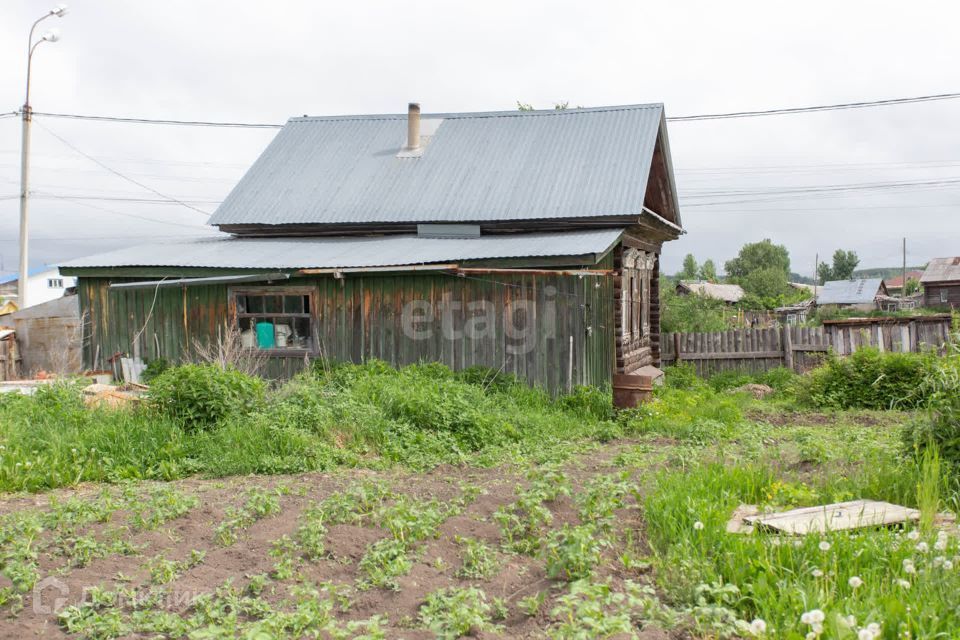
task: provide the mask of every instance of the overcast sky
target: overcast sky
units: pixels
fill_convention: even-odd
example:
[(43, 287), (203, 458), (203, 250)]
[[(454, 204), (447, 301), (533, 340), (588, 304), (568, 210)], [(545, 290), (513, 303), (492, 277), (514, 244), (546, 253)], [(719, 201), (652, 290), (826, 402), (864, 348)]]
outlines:
[[(584, 107), (661, 101), (672, 116), (959, 92), (960, 4), (949, 2), (638, 2), (568, 1), (397, 2), (73, 0), (68, 16), (42, 23), (62, 30), (61, 42), (42, 45), (34, 57), (32, 104), (36, 111), (196, 120), (282, 122), (290, 115), (403, 112), (408, 101), (421, 101), (425, 112), (514, 109), (518, 100), (548, 109), (559, 100)], [(795, 271), (811, 273), (817, 251), (822, 257), (840, 247), (856, 250), (864, 267), (899, 265), (901, 237), (908, 238), (908, 262), (920, 265), (931, 257), (960, 254), (960, 181), (931, 185), (889, 185), (957, 179), (960, 172), (960, 100), (754, 119), (671, 123), (669, 130), (686, 237), (664, 247), (665, 269), (675, 272), (687, 251), (722, 264), (745, 242), (769, 238), (788, 247)], [(180, 205), (130, 201), (158, 196), (105, 170), (52, 135), (150, 188), (211, 213), (276, 132), (89, 122), (37, 117), (34, 131), (31, 263), (48, 263), (155, 238), (204, 233), (205, 215)], [(44, 0), (4, 0), (0, 5), (0, 112), (13, 111), (23, 103), (26, 38), (31, 22), (51, 8)], [(4, 271), (16, 269), (20, 128), (18, 118), (0, 119), (0, 254)], [(867, 184), (882, 186), (825, 193), (796, 188)]]

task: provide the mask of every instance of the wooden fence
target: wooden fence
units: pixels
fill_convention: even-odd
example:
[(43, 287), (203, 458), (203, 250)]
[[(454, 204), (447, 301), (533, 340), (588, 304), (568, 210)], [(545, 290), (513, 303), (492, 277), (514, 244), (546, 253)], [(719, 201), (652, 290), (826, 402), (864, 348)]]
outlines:
[(801, 372), (814, 368), (828, 351), (843, 356), (862, 348), (872, 347), (886, 352), (903, 352), (942, 351), (950, 336), (951, 316), (943, 315), (902, 318), (871, 318), (825, 321), (822, 327), (790, 327), (759, 329), (743, 329), (709, 333), (682, 333), (664, 334), (661, 344), (661, 360), (664, 365), (691, 362), (702, 377), (723, 371), (736, 370), (757, 374), (781, 366)]

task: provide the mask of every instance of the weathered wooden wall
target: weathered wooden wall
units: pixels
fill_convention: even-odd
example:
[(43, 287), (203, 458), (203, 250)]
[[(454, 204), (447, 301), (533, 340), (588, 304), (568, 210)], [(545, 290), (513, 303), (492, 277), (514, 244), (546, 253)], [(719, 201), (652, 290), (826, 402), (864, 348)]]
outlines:
[[(924, 306), (932, 308), (945, 307), (956, 308), (960, 308), (960, 283), (929, 283), (924, 286)], [(941, 294), (945, 292), (946, 301), (943, 300)]]
[(0, 340), (0, 381), (16, 380), (21, 377), (20, 357), (17, 343), (13, 334), (12, 333)]
[(831, 351), (840, 356), (848, 355), (860, 349), (870, 347), (890, 352), (940, 351), (950, 336), (951, 322), (949, 316), (921, 316), (914, 318), (874, 318), (859, 320), (828, 321), (821, 327), (810, 328), (793, 326), (775, 329), (745, 329), (708, 333), (663, 334), (660, 354), (664, 364), (676, 364), (679, 350), (680, 361), (693, 363), (699, 375), (706, 377), (719, 372), (733, 370), (756, 373), (783, 366), (802, 372), (814, 368), (827, 352)]
[[(609, 384), (614, 358), (612, 276), (606, 275), (510, 274), (500, 273), (462, 277), (442, 273), (347, 275), (342, 281), (326, 276), (292, 278), (285, 286), (317, 287), (317, 355), (331, 360), (360, 362), (377, 358), (400, 366), (421, 361), (439, 361), (455, 369), (479, 365), (505, 371), (556, 393), (572, 384)], [(210, 342), (229, 322), (228, 287), (222, 284), (158, 289), (109, 289), (110, 278), (81, 277), (78, 286), (82, 312), (87, 313), (90, 336), (86, 336), (83, 356), (86, 367), (109, 368), (108, 359), (117, 354), (139, 355), (146, 361), (160, 357), (176, 362), (183, 361), (193, 341)], [(497, 325), (477, 339), (462, 329), (471, 317), (468, 304), (479, 301), (492, 302)], [(530, 300), (533, 342), (529, 344), (505, 323), (504, 310), (522, 300)], [(429, 338), (413, 339), (403, 328), (403, 308), (412, 301), (426, 301), (432, 313), (418, 320), (419, 329), (431, 329)], [(304, 367), (303, 355), (271, 357), (264, 375), (275, 380), (289, 378)], [(593, 269), (610, 269), (613, 261), (609, 256)]]

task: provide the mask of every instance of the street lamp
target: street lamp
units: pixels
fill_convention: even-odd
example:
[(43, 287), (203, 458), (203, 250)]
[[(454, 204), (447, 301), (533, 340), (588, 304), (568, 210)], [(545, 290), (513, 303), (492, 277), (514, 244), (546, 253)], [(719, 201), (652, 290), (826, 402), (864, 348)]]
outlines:
[(26, 83), (26, 95), (22, 113), (21, 183), (19, 244), (20, 248), (18, 290), (18, 305), (21, 309), (27, 307), (28, 254), (29, 186), (30, 125), (32, 117), (32, 110), (30, 106), (30, 87), (32, 56), (37, 47), (44, 42), (57, 42), (60, 37), (58, 29), (51, 29), (34, 42), (34, 31), (39, 23), (50, 17), (63, 17), (67, 12), (67, 5), (60, 4), (34, 22), (29, 32)]

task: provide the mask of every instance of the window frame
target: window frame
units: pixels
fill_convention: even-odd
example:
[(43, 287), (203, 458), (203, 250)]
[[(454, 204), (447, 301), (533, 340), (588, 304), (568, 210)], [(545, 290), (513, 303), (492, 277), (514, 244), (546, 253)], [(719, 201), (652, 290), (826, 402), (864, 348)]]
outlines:
[(625, 247), (621, 259), (621, 319), (622, 333), (625, 346), (651, 336), (650, 320), (651, 310), (650, 292), (652, 287), (653, 259), (650, 253), (638, 249)]
[(50, 289), (60, 289), (64, 288), (64, 282), (63, 278), (47, 278), (47, 287)]
[[(255, 347), (248, 350), (270, 356), (283, 357), (300, 357), (319, 354), (319, 318), (317, 302), (318, 292), (316, 287), (292, 286), (265, 286), (257, 287), (237, 286), (228, 288), (228, 307), (231, 326), (239, 332), (241, 319), (268, 318), (276, 318), (291, 319), (304, 318), (308, 320), (310, 329), (309, 344), (308, 348), (292, 347), (262, 349)], [(238, 311), (238, 296), (303, 296), (307, 298), (309, 309), (302, 313), (287, 312), (283, 311), (254, 313)]]
[(945, 304), (949, 302), (949, 291), (945, 288), (941, 288), (939, 291), (940, 303)]

